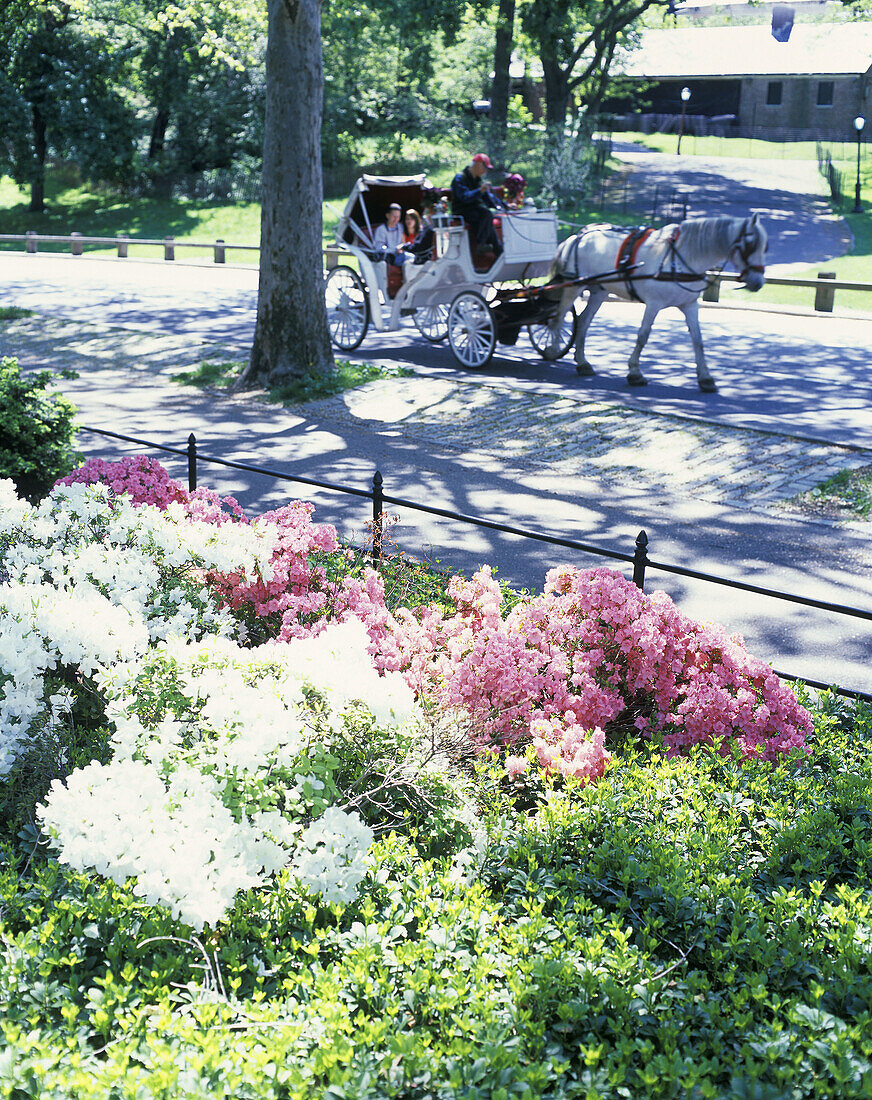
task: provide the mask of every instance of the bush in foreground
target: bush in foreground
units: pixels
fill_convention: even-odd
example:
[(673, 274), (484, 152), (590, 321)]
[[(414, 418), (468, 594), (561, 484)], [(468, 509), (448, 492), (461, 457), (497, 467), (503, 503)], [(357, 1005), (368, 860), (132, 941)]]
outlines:
[[(872, 815), (872, 715), (862, 707), (839, 711), (830, 698), (803, 714), (804, 753), (749, 751), (738, 735), (676, 746), (615, 735), (609, 760), (604, 738), (568, 719), (512, 712), (506, 751), (482, 724), (498, 715), (504, 687), (490, 679), (483, 709), (453, 705), (454, 728), (441, 731), (422, 719), (397, 677), (377, 676), (364, 650), (390, 657), (389, 642), (437, 617), (435, 609), (383, 618), (381, 636), (352, 622), (327, 624), (335, 605), (313, 621), (313, 638), (245, 645), (249, 620), (284, 627), (229, 601), (209, 578), (237, 577), (236, 588), (272, 581), (276, 525), (193, 516), (183, 497), (158, 508), (99, 487), (69, 486), (34, 510), (7, 493), (0, 523), (0, 550), (7, 579), (0, 591), (8, 792), (36, 746), (53, 737), (59, 779), (38, 812), (57, 848), (32, 828), (6, 834), (1, 865), (0, 1097), (239, 1097), (243, 1098), (668, 1097), (872, 1097)], [(459, 639), (513, 640), (507, 624), (527, 623), (525, 649), (590, 678), (600, 699), (617, 690), (628, 729), (651, 733), (658, 687), (632, 680), (646, 656), (660, 669), (657, 632), (638, 639), (622, 611), (631, 594), (599, 572), (558, 573), (553, 591), (505, 610), (485, 575), (454, 585), (454, 612), (442, 611), (459, 668), (468, 657)], [(677, 669), (689, 682), (711, 670), (688, 643)], [(304, 552), (316, 585), (331, 582), (323, 548)], [(643, 623), (664, 609), (631, 603)], [(577, 707), (586, 699), (581, 682), (565, 689)], [(472, 765), (463, 741), (488, 750)], [(596, 647), (608, 672), (598, 681)]]

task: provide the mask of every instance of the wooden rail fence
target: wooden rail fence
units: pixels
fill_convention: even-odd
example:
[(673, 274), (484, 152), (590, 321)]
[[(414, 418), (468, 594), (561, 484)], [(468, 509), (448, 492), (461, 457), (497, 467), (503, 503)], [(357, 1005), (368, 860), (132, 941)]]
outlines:
[[(0, 234), (0, 243), (24, 243), (26, 253), (37, 254), (40, 244), (69, 245), (71, 255), (82, 256), (85, 245), (114, 247), (118, 259), (128, 258), (130, 245), (163, 248), (163, 260), (174, 261), (176, 248), (212, 250), (214, 264), (226, 263), (228, 252), (259, 252), (259, 246), (248, 244), (230, 244), (221, 239), (210, 242), (178, 240), (170, 236), (160, 239), (138, 238), (121, 235), (110, 237), (93, 237), (74, 232), (68, 235), (41, 234), (30, 231), (24, 234)], [(765, 279), (768, 285), (815, 289), (814, 310), (820, 312), (833, 312), (836, 291), (872, 292), (872, 283), (853, 282), (837, 280), (833, 272), (819, 272), (816, 279), (770, 276)], [(702, 297), (703, 301), (719, 302), (721, 285), (726, 282), (738, 283), (740, 278), (736, 274), (721, 272), (709, 272), (710, 282)], [(337, 265), (343, 254), (340, 249), (327, 247), (323, 250), (324, 266), (328, 269)]]

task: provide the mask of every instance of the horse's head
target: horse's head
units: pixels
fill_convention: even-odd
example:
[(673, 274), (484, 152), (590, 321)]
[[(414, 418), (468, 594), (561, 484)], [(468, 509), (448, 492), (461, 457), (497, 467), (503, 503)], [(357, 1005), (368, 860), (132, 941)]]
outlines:
[(765, 254), (767, 247), (767, 234), (758, 220), (758, 216), (755, 212), (751, 217), (744, 220), (737, 238), (730, 251), (730, 258), (739, 270), (739, 276), (749, 290), (754, 291), (761, 289), (765, 281)]

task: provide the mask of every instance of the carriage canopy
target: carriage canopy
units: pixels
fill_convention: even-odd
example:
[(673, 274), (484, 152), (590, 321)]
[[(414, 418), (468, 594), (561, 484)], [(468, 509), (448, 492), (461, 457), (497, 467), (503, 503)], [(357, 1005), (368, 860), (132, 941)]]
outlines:
[(397, 203), (405, 210), (411, 208), (422, 209), (424, 191), (430, 187), (425, 174), (409, 176), (386, 176), (364, 175), (356, 181), (345, 207), (336, 231), (337, 240), (341, 243), (371, 250), (375, 228), (384, 222), (388, 209), (392, 203)]

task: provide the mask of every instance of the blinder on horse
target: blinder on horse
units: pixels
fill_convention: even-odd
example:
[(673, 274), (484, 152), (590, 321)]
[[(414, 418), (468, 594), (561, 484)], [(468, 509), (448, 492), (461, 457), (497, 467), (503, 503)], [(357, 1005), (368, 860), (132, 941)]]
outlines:
[(750, 264), (751, 257), (759, 247), (759, 232), (756, 214), (744, 222), (739, 236), (729, 252), (731, 260), (734, 253), (738, 253), (741, 263), (736, 263), (736, 267), (740, 269), (739, 278), (744, 281), (749, 272), (754, 272), (762, 275), (765, 271), (764, 265)]

